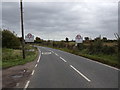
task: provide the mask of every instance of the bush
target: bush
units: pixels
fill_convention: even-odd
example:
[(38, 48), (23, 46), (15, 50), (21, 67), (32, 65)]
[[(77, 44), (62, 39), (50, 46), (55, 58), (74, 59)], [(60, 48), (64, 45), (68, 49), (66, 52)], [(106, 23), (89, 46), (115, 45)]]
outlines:
[(98, 54), (102, 52), (103, 42), (101, 40), (97, 40), (95, 41), (90, 43), (90, 45), (88, 49), (89, 54)]
[(8, 30), (3, 30), (2, 33), (2, 47), (7, 48), (14, 48), (15, 49), (20, 47), (20, 41), (13, 33)]
[(102, 51), (104, 54), (115, 54), (116, 52), (114, 47), (112, 45), (112, 47), (105, 45), (107, 46), (103, 46)]

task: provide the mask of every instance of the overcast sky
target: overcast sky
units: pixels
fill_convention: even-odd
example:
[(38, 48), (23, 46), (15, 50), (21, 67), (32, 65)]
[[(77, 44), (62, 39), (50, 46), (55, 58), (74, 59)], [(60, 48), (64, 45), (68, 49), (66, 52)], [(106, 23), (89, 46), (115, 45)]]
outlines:
[[(31, 33), (36, 36), (39, 36), (40, 38), (48, 40), (48, 39), (53, 40), (64, 40), (67, 36), (70, 40), (72, 39), (74, 40), (76, 35), (79, 34), (83, 37), (87, 37), (86, 36), (93, 38), (92, 39), (99, 36), (100, 34), (102, 37), (106, 37), (109, 39), (115, 39), (114, 33), (117, 33), (118, 31), (118, 3), (116, 2), (93, 2), (89, 2), (85, 1), (87, 2), (73, 2), (75, 3), (69, 2), (24, 2), (24, 24), (25, 34), (30, 33)], [(19, 2), (3, 2), (2, 5), (2, 24), (3, 28), (7, 28), (11, 30), (16, 32), (18, 36), (21, 36), (20, 21), (20, 7)]]

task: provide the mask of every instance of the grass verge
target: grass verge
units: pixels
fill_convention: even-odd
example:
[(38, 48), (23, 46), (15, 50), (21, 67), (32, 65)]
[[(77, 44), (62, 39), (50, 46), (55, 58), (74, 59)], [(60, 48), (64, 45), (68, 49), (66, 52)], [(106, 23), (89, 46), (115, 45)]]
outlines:
[[(30, 62), (34, 60), (35, 60), (36, 56), (37, 58), (38, 53), (37, 48), (33, 47), (29, 45), (25, 46), (28, 47), (25, 49), (28, 49), (24, 52), (26, 53), (26, 57), (24, 60), (22, 57), (22, 51), (18, 49), (13, 49), (3, 48), (2, 51), (2, 67), (3, 69), (8, 68), (13, 66), (22, 65), (28, 62)], [(30, 51), (30, 49), (34, 50), (35, 51)]]

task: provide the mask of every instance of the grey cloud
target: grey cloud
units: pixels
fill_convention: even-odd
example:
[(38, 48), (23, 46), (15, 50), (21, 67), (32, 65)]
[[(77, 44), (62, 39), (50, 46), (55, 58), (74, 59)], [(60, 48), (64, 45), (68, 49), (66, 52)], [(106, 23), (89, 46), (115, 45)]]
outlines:
[[(86, 36), (94, 38), (101, 34), (102, 35), (112, 39), (115, 38), (114, 35), (118, 30), (117, 27), (117, 7), (117, 3), (91, 3), (87, 2), (71, 3), (66, 3), (56, 2), (58, 3), (52, 2), (54, 3), (48, 2), (50, 3), (44, 2), (45, 3), (39, 2), (35, 3), (25, 2), (24, 5), (24, 14), (25, 32), (26, 34), (30, 32), (34, 34), (35, 36), (39, 36), (44, 39), (51, 39), (60, 40), (66, 38), (64, 37), (68, 37), (73, 40), (77, 33), (78, 34), (82, 34), (83, 37)], [(3, 24), (11, 29), (14, 29), (18, 35), (22, 35), (20, 33), (20, 18), (19, 3), (10, 3), (4, 2), (3, 5), (2, 9), (3, 11), (2, 16)]]

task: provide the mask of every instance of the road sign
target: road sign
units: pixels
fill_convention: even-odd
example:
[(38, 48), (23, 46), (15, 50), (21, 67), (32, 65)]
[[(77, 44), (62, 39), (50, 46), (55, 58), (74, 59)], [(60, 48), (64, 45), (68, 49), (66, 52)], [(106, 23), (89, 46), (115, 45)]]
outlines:
[(83, 43), (83, 37), (82, 39), (81, 35), (77, 35), (75, 38), (76, 43)]
[(30, 33), (28, 33), (25, 37), (25, 42), (34, 42), (34, 36)]

